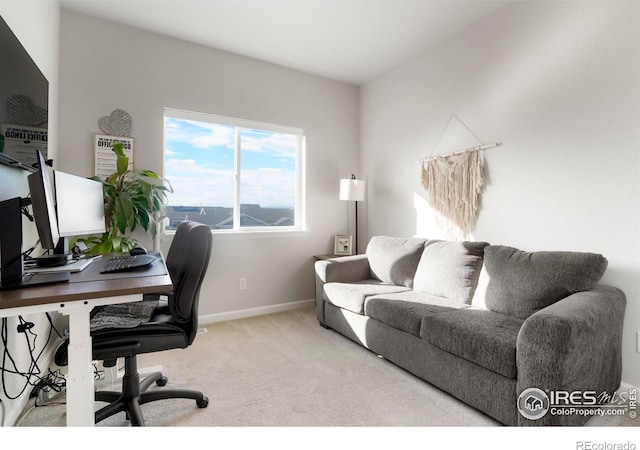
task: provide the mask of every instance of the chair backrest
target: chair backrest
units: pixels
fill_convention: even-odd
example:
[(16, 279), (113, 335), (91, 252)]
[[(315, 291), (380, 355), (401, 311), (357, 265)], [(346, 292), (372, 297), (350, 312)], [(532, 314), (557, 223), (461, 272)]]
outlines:
[(166, 259), (167, 268), (171, 277), (173, 285), (173, 293), (169, 298), (169, 307), (174, 320), (180, 323), (189, 336), (189, 345), (193, 342), (197, 332), (198, 322), (198, 308), (200, 289), (209, 264), (212, 245), (212, 237), (210, 228), (206, 225), (195, 222), (182, 222), (178, 227), (175, 234)]

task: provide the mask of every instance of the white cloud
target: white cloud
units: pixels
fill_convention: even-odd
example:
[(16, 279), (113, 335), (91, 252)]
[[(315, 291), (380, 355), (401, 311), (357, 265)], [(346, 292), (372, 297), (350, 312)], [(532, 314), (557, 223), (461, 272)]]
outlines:
[(264, 207), (269, 207), (282, 206), (293, 207), (295, 203), (295, 172), (272, 168), (264, 168), (260, 169), (243, 171), (241, 178), (241, 203), (257, 203)]
[[(233, 205), (234, 191), (234, 177), (233, 170), (223, 170), (215, 168), (209, 168), (197, 165), (194, 160), (179, 160), (173, 159), (166, 162), (172, 169), (172, 174), (166, 177), (173, 187), (174, 193), (169, 194), (169, 204), (177, 206), (222, 206), (229, 207)], [(254, 170), (244, 170), (241, 178), (241, 203), (255, 203), (265, 207), (285, 206), (292, 207), (295, 202), (295, 172), (272, 168), (265, 168)]]
[(167, 118), (165, 121), (165, 145), (168, 146), (172, 144), (188, 142), (195, 147), (204, 149), (216, 146), (224, 146), (233, 148), (235, 139), (235, 131), (234, 127), (203, 122), (191, 121)]
[(221, 146), (225, 146), (229, 148), (235, 148), (235, 131), (228, 127), (215, 126), (210, 128), (209, 132), (206, 134), (193, 137), (188, 141), (196, 148), (207, 148)]
[(243, 135), (241, 143), (243, 150), (265, 153), (272, 155), (290, 159), (296, 157), (296, 148), (297, 140), (296, 136), (278, 133), (270, 133), (261, 136), (251, 135)]

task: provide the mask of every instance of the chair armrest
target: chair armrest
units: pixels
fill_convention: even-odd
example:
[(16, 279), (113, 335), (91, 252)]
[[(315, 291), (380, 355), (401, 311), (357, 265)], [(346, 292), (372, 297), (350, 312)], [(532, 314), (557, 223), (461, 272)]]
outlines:
[[(518, 373), (517, 388), (518, 395), (528, 388), (538, 388), (546, 392), (561, 390), (570, 392), (579, 391), (595, 391), (597, 395), (605, 392), (611, 395), (620, 385), (622, 364), (621, 360), (622, 332), (626, 298), (622, 291), (612, 286), (598, 285), (591, 290), (573, 294), (531, 315), (524, 323), (518, 335), (516, 355), (516, 361)], [(532, 421), (519, 415), (519, 425), (582, 425), (589, 417), (574, 415), (554, 415), (547, 413), (543, 418)]]
[(323, 296), (323, 287), (325, 283), (336, 282), (353, 282), (365, 280), (370, 278), (370, 268), (368, 259), (365, 254), (333, 258), (324, 260), (315, 261), (316, 294), (315, 292), (317, 318), (323, 327), (325, 326)]

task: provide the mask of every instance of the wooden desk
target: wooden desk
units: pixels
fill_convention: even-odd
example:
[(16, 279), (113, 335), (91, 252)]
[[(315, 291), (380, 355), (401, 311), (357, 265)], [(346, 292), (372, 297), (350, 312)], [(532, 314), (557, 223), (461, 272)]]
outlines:
[(0, 317), (5, 317), (50, 312), (54, 311), (69, 316), (69, 343), (67, 389), (67, 426), (93, 426), (95, 410), (94, 405), (94, 375), (92, 367), (92, 343), (90, 333), (90, 312), (96, 306), (119, 303), (139, 301), (144, 293), (164, 292), (172, 290), (172, 283), (162, 257), (154, 261), (151, 273), (147, 276), (142, 272), (103, 275), (99, 275), (100, 261), (95, 261), (84, 271), (77, 274), (71, 274), (71, 282), (12, 290), (0, 291)]

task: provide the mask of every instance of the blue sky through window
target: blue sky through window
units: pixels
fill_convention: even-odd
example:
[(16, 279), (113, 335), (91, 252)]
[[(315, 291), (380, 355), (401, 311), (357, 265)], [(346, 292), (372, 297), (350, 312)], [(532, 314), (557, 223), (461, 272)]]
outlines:
[[(175, 192), (169, 196), (169, 206), (214, 206), (233, 207), (234, 199), (234, 176), (236, 127), (232, 126), (169, 117), (165, 117), (165, 176), (171, 183)], [(282, 207), (293, 208), (295, 204), (297, 139), (295, 135), (260, 130), (241, 129), (241, 168), (240, 203), (252, 203), (267, 207)]]

